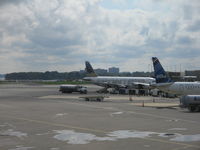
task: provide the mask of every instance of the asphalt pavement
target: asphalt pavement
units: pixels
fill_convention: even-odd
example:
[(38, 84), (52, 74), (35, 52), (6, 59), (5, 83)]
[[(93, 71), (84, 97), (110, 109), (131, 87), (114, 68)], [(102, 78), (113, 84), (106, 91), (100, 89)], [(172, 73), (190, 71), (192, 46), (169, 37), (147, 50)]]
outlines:
[[(60, 85), (3, 84), (0, 84), (0, 150), (46, 150), (80, 150), (97, 150), (148, 150), (200, 150), (200, 113), (191, 113), (186, 109), (181, 109), (178, 107), (179, 99), (169, 99), (157, 97), (137, 96), (133, 96), (131, 102), (129, 96), (125, 95), (111, 95), (102, 102), (88, 102), (78, 97), (84, 96), (78, 93), (67, 94), (63, 94), (58, 91)], [(94, 95), (96, 90), (100, 88), (92, 85), (87, 85), (89, 91), (88, 95)]]

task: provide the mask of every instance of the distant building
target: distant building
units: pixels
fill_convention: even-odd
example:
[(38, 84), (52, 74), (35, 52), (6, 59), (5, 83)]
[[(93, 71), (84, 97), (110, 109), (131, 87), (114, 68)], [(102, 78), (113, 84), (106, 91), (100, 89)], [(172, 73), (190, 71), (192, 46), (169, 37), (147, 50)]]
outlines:
[(5, 80), (5, 75), (1, 74), (0, 75), (0, 80)]
[(192, 71), (178, 72), (168, 72), (169, 77), (174, 81), (191, 81), (189, 82), (196, 81), (200, 81), (200, 70), (196, 70)]
[(196, 76), (196, 80), (199, 81), (200, 81), (200, 70), (195, 70), (191, 71), (185, 71), (185, 76), (194, 76), (192, 77)]
[(197, 76), (183, 76), (183, 80), (185, 81), (192, 82), (197, 81)]
[(182, 77), (181, 79), (181, 73), (179, 72), (167, 72), (170, 78), (174, 81), (181, 81)]
[(133, 75), (129, 72), (122, 72), (121, 71), (120, 76), (125, 76), (129, 77)]
[(81, 73), (85, 73), (87, 71), (83, 70), (78, 71)]
[(94, 70), (96, 74), (101, 75), (106, 75), (108, 73), (106, 69), (96, 69)]
[(108, 72), (112, 74), (119, 74), (119, 69), (120, 68), (112, 67), (108, 69)]

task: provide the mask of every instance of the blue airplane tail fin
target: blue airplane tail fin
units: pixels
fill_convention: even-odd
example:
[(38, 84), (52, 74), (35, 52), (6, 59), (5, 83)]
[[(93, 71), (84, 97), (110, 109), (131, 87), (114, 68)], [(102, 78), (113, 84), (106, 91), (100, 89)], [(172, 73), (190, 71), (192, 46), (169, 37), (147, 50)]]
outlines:
[(165, 83), (172, 82), (171, 78), (169, 78), (168, 74), (167, 74), (162, 66), (159, 61), (157, 57), (152, 57), (153, 64), (154, 70), (154, 74), (156, 79), (156, 83)]
[(87, 72), (87, 76), (92, 77), (96, 77), (97, 75), (93, 69), (93, 68), (90, 63), (89, 61), (85, 61), (85, 67), (86, 65), (85, 71)]

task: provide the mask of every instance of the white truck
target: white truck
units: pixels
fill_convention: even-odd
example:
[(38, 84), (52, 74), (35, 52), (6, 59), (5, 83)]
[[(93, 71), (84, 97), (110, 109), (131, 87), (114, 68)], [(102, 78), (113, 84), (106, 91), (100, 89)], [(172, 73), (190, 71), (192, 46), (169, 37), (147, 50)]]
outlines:
[(186, 96), (182, 96), (180, 99), (180, 107), (183, 108), (188, 108), (188, 110), (192, 112), (196, 111), (200, 111), (200, 95), (188, 95)]
[(67, 84), (65, 85), (61, 85), (59, 89), (59, 91), (63, 93), (67, 93), (78, 92), (82, 94), (87, 94), (87, 87), (86, 87), (79, 85), (73, 85)]

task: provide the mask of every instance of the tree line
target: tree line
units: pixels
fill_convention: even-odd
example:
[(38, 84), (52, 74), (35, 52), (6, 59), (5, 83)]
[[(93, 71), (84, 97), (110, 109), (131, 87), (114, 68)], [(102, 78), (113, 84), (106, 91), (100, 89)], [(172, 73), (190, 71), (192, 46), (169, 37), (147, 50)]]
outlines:
[[(55, 71), (48, 71), (44, 72), (18, 72), (6, 74), (5, 77), (6, 80), (76, 80), (81, 79), (85, 77), (86, 77), (86, 73), (84, 72), (75, 71), (71, 72), (66, 72), (62, 73)], [(134, 73), (126, 72), (117, 74), (112, 74), (106, 73), (102, 75), (104, 76), (108, 75), (117, 76), (138, 76), (145, 77), (152, 76), (152, 72), (132, 72)]]

